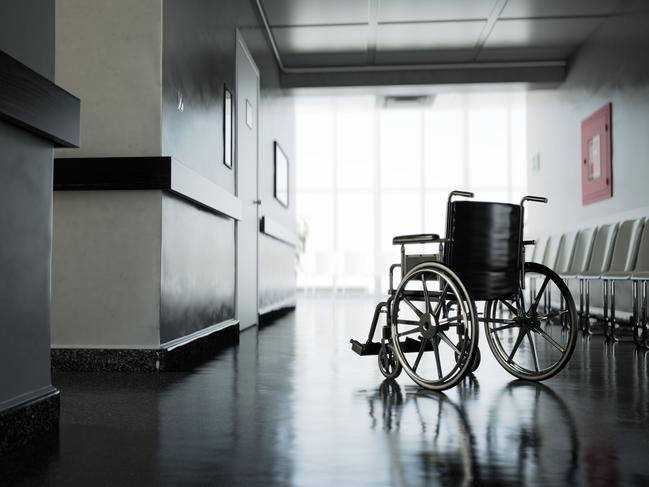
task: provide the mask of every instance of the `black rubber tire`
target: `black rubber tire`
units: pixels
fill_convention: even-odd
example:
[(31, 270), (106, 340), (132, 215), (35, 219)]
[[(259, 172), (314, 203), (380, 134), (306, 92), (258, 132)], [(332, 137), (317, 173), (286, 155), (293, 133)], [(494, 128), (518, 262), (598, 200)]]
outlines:
[(497, 344), (492, 336), (489, 319), (495, 310), (496, 300), (485, 302), (484, 322), (486, 338), (490, 348), (496, 359), (504, 369), (512, 375), (522, 380), (537, 381), (547, 380), (560, 372), (571, 358), (575, 347), (579, 326), (574, 300), (565, 282), (551, 269), (538, 263), (525, 262), (525, 272), (534, 272), (546, 276), (560, 291), (567, 309), (565, 313), (570, 320), (570, 335), (566, 347), (559, 360), (551, 367), (538, 373), (534, 371), (524, 370), (520, 365), (509, 363), (503, 355), (502, 347)]

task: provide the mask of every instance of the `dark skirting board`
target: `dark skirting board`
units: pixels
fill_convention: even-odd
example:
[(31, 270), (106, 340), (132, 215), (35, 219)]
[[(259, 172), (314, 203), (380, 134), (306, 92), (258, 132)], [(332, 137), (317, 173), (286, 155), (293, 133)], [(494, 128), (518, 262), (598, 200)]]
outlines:
[(58, 432), (60, 404), (59, 392), (57, 388), (52, 387), (50, 391), (34, 399), (0, 412), (0, 457), (28, 444), (35, 439), (45, 436), (54, 435)]
[(156, 349), (51, 349), (52, 369), (64, 371), (120, 372), (156, 372), (186, 370), (196, 366), (212, 358), (220, 351), (229, 346), (237, 344), (239, 339), (239, 323), (232, 320), (222, 326), (216, 325), (208, 329), (206, 333)]

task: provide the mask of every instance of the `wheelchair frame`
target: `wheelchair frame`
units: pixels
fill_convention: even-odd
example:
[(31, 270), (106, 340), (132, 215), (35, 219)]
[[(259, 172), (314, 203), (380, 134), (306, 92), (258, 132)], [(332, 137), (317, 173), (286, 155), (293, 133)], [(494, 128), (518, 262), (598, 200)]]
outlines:
[[(376, 305), (366, 342), (350, 340), (353, 351), (362, 356), (377, 355), (380, 370), (386, 378), (395, 379), (404, 368), (408, 375), (423, 388), (434, 390), (443, 390), (453, 386), (478, 368), (480, 361), (477, 324), (483, 322), (489, 345), (497, 360), (506, 370), (516, 377), (529, 380), (543, 380), (553, 376), (563, 368), (572, 355), (576, 339), (577, 322), (574, 301), (564, 282), (550, 269), (539, 264), (525, 262), (525, 246), (535, 244), (533, 240), (523, 241), (524, 219), (524, 206), (527, 201), (547, 203), (546, 197), (526, 196), (520, 201), (516, 263), (518, 275), (518, 288), (514, 293), (485, 300), (484, 312), (479, 317), (473, 299), (451, 267), (453, 248), (452, 234), (454, 217), (453, 197), (473, 198), (473, 193), (462, 191), (452, 191), (447, 200), (446, 239), (436, 234), (424, 234), (396, 236), (392, 243), (400, 246), (400, 263), (390, 265), (388, 299)], [(431, 351), (435, 357), (438, 378), (425, 378), (417, 369), (425, 353)], [(554, 349), (552, 363), (542, 368), (534, 336), (543, 337), (546, 348)], [(406, 254), (406, 244), (439, 244), (438, 254)], [(447, 361), (455, 364), (449, 374), (443, 375), (441, 365), (442, 341), (449, 347)], [(512, 350), (507, 350), (498, 332), (509, 331), (519, 330)], [(562, 301), (558, 310), (553, 310), (549, 299), (545, 299), (553, 286), (557, 288)], [(527, 360), (521, 360), (525, 338), (528, 339), (533, 365)], [(387, 314), (379, 341), (373, 341), (381, 314)], [(565, 343), (548, 331), (548, 326), (559, 325)], [(400, 318), (402, 302), (406, 304), (405, 311), (416, 316), (414, 320)], [(394, 272), (398, 267), (402, 271), (399, 286), (394, 287)], [(446, 334), (453, 326), (458, 333), (457, 344)], [(525, 303), (526, 281), (530, 283), (529, 309)], [(405, 356), (417, 352), (417, 358), (413, 366)], [(440, 290), (429, 290), (427, 285), (432, 282), (439, 283)], [(422, 286), (421, 290), (406, 289), (414, 281)], [(412, 327), (406, 331), (399, 331), (399, 324)], [(450, 309), (456, 309), (457, 316), (449, 316)], [(539, 278), (543, 279), (537, 292), (536, 285)], [(418, 339), (401, 337), (416, 334)], [(423, 303), (423, 310), (413, 303)]]

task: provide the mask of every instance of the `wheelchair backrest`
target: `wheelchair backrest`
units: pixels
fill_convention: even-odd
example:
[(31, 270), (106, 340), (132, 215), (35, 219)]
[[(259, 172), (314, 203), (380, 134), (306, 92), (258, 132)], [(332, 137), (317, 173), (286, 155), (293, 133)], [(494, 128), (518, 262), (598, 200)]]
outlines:
[(520, 262), (522, 239), (522, 206), (503, 203), (467, 201), (453, 201), (450, 206), (451, 214), (448, 220), (447, 237), (451, 239), (445, 248), (444, 261), (460, 278), (474, 300), (483, 300), (507, 297), (516, 293), (520, 286)]

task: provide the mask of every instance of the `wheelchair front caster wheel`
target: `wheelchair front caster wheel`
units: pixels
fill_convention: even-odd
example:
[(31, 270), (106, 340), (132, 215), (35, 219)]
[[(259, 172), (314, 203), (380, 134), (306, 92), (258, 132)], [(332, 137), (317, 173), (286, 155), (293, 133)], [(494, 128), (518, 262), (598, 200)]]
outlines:
[[(480, 364), (481, 360), (481, 356), (480, 349), (476, 348), (471, 365), (470, 370), (471, 373), (475, 372), (478, 368)], [(463, 347), (463, 342), (459, 341), (457, 345), (456, 345), (458, 349), (462, 349)], [(459, 356), (457, 352), (455, 353), (456, 361), (460, 362), (459, 361)]]
[(400, 374), (402, 370), (402, 367), (397, 358), (392, 345), (388, 344), (384, 344), (381, 348), (378, 355), (378, 362), (379, 368), (384, 377), (388, 379), (396, 379)]

